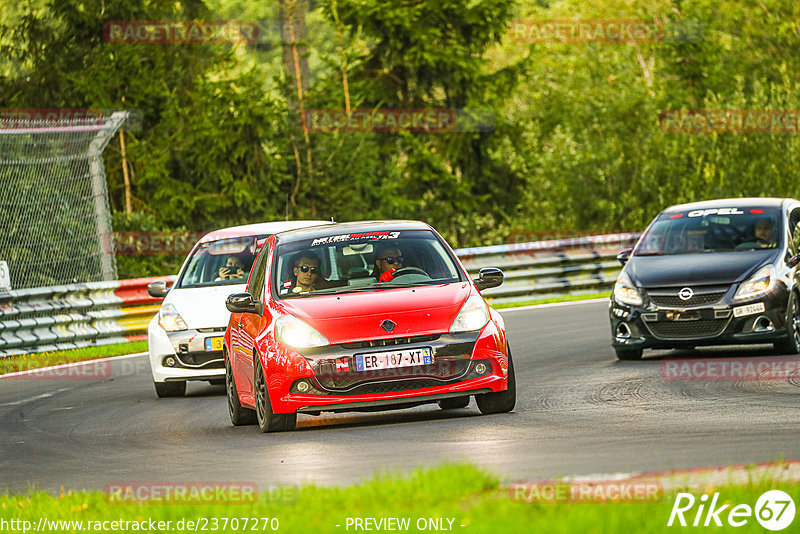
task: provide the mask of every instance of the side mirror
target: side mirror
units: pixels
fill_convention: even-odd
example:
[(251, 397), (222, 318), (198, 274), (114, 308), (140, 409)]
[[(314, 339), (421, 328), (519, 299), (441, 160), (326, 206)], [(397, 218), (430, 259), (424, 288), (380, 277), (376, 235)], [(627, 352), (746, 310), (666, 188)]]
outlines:
[(226, 300), (226, 308), (233, 313), (253, 313), (261, 315), (261, 303), (253, 299), (253, 296), (249, 293), (240, 293), (229, 295)]
[(160, 298), (165, 298), (169, 290), (165, 281), (156, 281), (148, 284), (147, 289), (148, 294), (153, 297)]
[(500, 269), (496, 268), (484, 268), (479, 271), (479, 279), (473, 280), (478, 290), (482, 290), (499, 286), (503, 283), (504, 275)]
[(625, 249), (620, 252), (616, 257), (617, 261), (622, 265), (624, 266), (626, 264), (630, 257), (633, 249)]
[(799, 254), (790, 258), (787, 262), (787, 267), (791, 269), (800, 264), (800, 254)]

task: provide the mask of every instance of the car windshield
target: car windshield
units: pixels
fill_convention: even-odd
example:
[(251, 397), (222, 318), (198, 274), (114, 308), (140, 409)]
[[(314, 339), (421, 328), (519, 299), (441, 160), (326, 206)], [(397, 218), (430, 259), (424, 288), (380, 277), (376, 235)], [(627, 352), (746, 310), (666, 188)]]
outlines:
[(663, 213), (651, 225), (640, 239), (634, 252), (635, 256), (669, 255), (716, 252), (740, 251), (779, 247), (782, 228), (779, 208), (773, 207), (754, 206), (750, 207), (701, 209)]
[(257, 251), (257, 241), (269, 236), (245, 236), (202, 243), (193, 249), (186, 266), (176, 286), (178, 288), (205, 287), (240, 284), (246, 283)]
[(318, 296), (328, 294), (374, 291), (395, 288), (442, 284), (462, 281), (462, 275), (452, 254), (433, 232), (425, 230), (404, 230), (396, 231), (382, 230), (369, 232), (331, 234), (311, 239), (279, 244), (274, 257), (274, 286), (277, 298)]

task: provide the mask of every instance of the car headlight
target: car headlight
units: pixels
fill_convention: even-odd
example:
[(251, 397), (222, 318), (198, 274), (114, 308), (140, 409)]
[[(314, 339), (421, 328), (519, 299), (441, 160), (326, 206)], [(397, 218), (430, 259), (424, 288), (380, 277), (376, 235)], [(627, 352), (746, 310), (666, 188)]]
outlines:
[(277, 319), (275, 326), (275, 330), (276, 340), (286, 345), (299, 349), (325, 346), (329, 345), (329, 341), (325, 337), (303, 321), (292, 315), (284, 315)]
[(774, 279), (773, 265), (766, 265), (757, 271), (747, 280), (741, 284), (736, 293), (733, 300), (737, 301), (750, 300), (765, 295), (771, 290)]
[(158, 323), (165, 331), (170, 332), (185, 330), (189, 327), (188, 326), (172, 304), (166, 304), (160, 309)]
[(641, 306), (643, 302), (641, 294), (636, 287), (628, 274), (623, 270), (618, 277), (614, 287), (613, 293), (615, 300), (624, 304), (635, 306)]
[(488, 308), (483, 298), (476, 296), (471, 296), (466, 299), (464, 304), (449, 329), (450, 333), (458, 333), (478, 330), (484, 327), (489, 320)]

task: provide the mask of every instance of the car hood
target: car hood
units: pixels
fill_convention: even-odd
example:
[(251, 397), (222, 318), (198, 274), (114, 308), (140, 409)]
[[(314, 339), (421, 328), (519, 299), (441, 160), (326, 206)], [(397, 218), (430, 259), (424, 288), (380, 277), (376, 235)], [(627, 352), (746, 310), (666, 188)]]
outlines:
[(626, 266), (626, 270), (636, 285), (646, 288), (695, 284), (730, 284), (743, 281), (756, 269), (776, 257), (779, 251), (775, 249), (761, 250), (656, 256), (633, 256)]
[[(346, 294), (281, 300), (281, 305), (285, 311), (305, 321), (334, 344), (371, 339), (385, 339), (447, 332), (472, 289), (467, 281), (444, 285), (390, 289)], [(396, 324), (392, 331), (385, 331), (380, 325), (387, 319)]]
[(244, 292), (247, 284), (235, 284), (222, 286), (172, 289), (165, 298), (163, 305), (172, 304), (190, 329), (222, 327), (226, 327), (229, 320), (230, 314), (225, 305), (226, 298), (231, 294)]

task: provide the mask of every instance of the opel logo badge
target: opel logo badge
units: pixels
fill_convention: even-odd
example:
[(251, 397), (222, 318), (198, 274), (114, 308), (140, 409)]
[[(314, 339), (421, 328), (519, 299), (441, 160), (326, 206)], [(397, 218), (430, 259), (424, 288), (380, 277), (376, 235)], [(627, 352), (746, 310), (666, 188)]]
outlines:
[(686, 301), (690, 300), (693, 296), (694, 293), (692, 289), (688, 287), (684, 287), (679, 291), (678, 295), (680, 299)]

